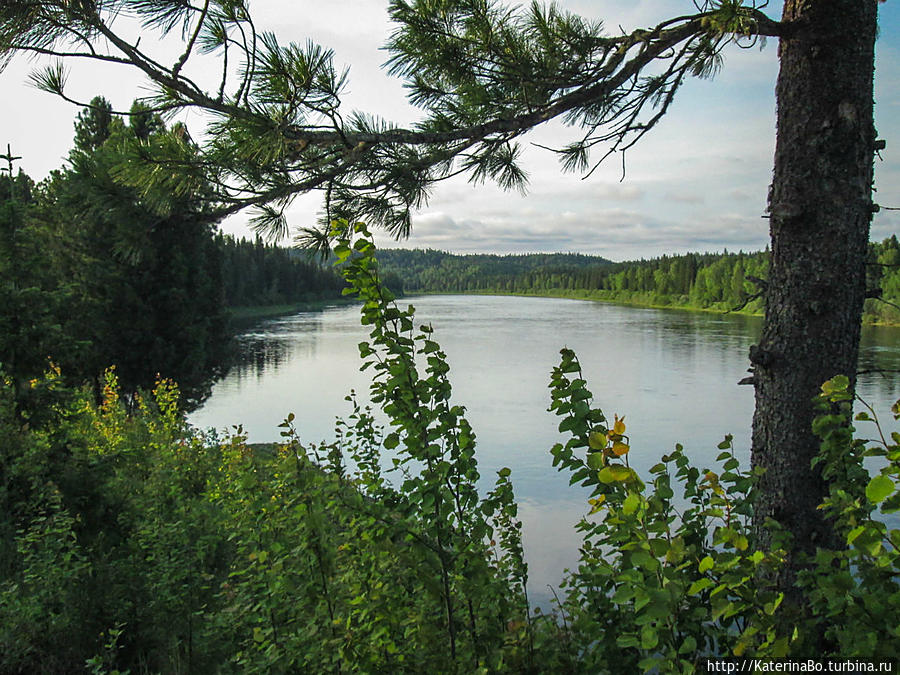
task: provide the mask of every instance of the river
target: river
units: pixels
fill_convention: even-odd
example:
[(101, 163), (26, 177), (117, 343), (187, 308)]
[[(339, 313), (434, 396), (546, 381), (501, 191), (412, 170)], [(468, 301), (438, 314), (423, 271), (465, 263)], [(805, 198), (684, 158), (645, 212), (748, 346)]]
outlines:
[[(486, 489), (500, 468), (510, 466), (519, 505), (532, 594), (546, 603), (550, 586), (557, 587), (563, 570), (576, 564), (579, 540), (572, 527), (586, 511), (586, 494), (551, 466), (550, 446), (562, 440), (555, 417), (549, 412), (549, 376), (563, 346), (576, 350), (595, 401), (611, 420), (613, 414), (624, 415), (631, 443), (630, 464), (643, 472), (679, 441), (698, 465), (711, 466), (724, 434), (733, 434), (738, 455), (749, 465), (749, 438), (754, 389), (736, 383), (746, 375), (748, 347), (758, 338), (762, 319), (749, 316), (636, 308), (566, 299), (495, 296), (418, 296), (400, 301), (416, 306), (417, 323), (430, 323), (449, 360), (455, 402), (465, 405), (478, 440), (477, 458)], [(359, 307), (345, 305), (262, 322), (239, 337), (240, 361), (213, 389), (210, 399), (189, 418), (194, 426), (227, 431), (240, 424), (252, 443), (280, 440), (278, 424), (292, 411), (303, 442), (332, 440), (335, 417), (347, 415), (350, 409), (344, 397), (354, 388), (363, 400), (368, 389), (368, 372), (360, 374), (357, 344), (368, 336), (359, 323)], [(900, 369), (900, 328), (876, 327), (864, 329), (859, 370)], [(900, 395), (900, 381), (893, 375), (871, 373), (860, 376), (859, 392), (886, 421), (891, 421), (889, 407)]]

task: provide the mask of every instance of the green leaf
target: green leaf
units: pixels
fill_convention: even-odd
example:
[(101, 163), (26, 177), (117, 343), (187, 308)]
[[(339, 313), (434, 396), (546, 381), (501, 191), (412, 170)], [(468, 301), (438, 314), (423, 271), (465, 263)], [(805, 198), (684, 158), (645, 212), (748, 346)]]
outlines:
[(616, 641), (617, 645), (624, 648), (628, 648), (630, 647), (635, 648), (640, 646), (640, 641), (635, 634), (625, 634), (617, 637)]
[(657, 630), (649, 624), (642, 627), (640, 643), (641, 648), (647, 650), (655, 648), (659, 642), (659, 635)]
[(622, 510), (626, 515), (630, 515), (635, 512), (640, 504), (640, 496), (634, 493), (630, 493), (624, 501), (623, 505)]
[(334, 247), (333, 252), (337, 259), (339, 261), (343, 262), (350, 256), (351, 250), (349, 246), (345, 244), (341, 243)]
[(846, 392), (849, 386), (849, 379), (844, 375), (837, 375), (824, 383), (821, 388), (822, 392), (827, 396), (830, 396), (836, 393), (842, 392)]
[(607, 484), (615, 482), (625, 482), (634, 474), (630, 468), (620, 464), (610, 464), (602, 469), (598, 475), (600, 481)]
[(690, 654), (694, 652), (697, 648), (697, 643), (696, 639), (692, 636), (687, 636), (684, 640), (681, 646), (678, 651), (679, 654)]
[(894, 483), (887, 475), (878, 475), (871, 479), (865, 490), (866, 496), (869, 501), (874, 504), (878, 504), (888, 497), (894, 491)]
[(714, 567), (714, 559), (710, 556), (705, 556), (700, 562), (698, 568), (699, 572), (702, 574), (706, 572)]
[(866, 530), (865, 526), (858, 526), (850, 531), (847, 535), (846, 540), (848, 545), (850, 545)]
[(713, 585), (714, 582), (708, 578), (701, 578), (696, 581), (691, 585), (687, 591), (688, 595), (693, 595), (697, 594), (701, 592), (707, 588)]
[(603, 465), (603, 454), (599, 452), (593, 452), (588, 455), (587, 460), (588, 467), (594, 470), (600, 469)]

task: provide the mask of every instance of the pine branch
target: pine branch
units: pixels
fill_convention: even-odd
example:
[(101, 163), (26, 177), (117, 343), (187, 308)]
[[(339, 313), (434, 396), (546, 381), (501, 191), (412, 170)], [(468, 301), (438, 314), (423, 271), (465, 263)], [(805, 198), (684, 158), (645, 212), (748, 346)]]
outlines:
[[(707, 75), (718, 66), (720, 48), (739, 37), (785, 35), (788, 28), (752, 8), (729, 5), (669, 19), (653, 28), (610, 37), (600, 35), (600, 27), (549, 7), (519, 13), (489, 5), (451, 9), (447, 19), (437, 20), (429, 7), (394, 0), (390, 12), (402, 24), (391, 40), (391, 71), (411, 77), (415, 100), (432, 112), (427, 121), (408, 129), (354, 117), (346, 122), (340, 112), (340, 91), (345, 75), (334, 71), (331, 52), (314, 45), (281, 47), (272, 35), (259, 36), (246, 6), (147, 0), (122, 0), (114, 6), (61, 0), (25, 1), (0, 11), (0, 49), (5, 58), (16, 51), (132, 65), (144, 73), (157, 87), (153, 110), (173, 112), (192, 107), (213, 114), (209, 144), (199, 153), (167, 165), (171, 171), (206, 172), (224, 206), (216, 212), (224, 216), (249, 206), (283, 201), (308, 190), (329, 188), (334, 207), (362, 213), (401, 235), (408, 233), (409, 211), (424, 202), (431, 184), (468, 170), (474, 182), (491, 178), (507, 188), (523, 189), (527, 178), (517, 164), (514, 139), (542, 123), (560, 117), (588, 128), (581, 140), (558, 152), (568, 168), (591, 171), (613, 152), (624, 151), (633, 146), (662, 119), (687, 75)], [(165, 35), (180, 23), (187, 44), (173, 66), (164, 66), (113, 28), (115, 13), (130, 6)], [(226, 61), (215, 93), (206, 92), (186, 75), (188, 60), (198, 44), (203, 52), (238, 51), (237, 89), (232, 97), (226, 96), (230, 80)], [(427, 60), (451, 53), (460, 56), (458, 62), (433, 65)], [(173, 158), (150, 154), (148, 174)], [(598, 162), (591, 163), (587, 152), (600, 144), (609, 146)], [(48, 86), (65, 100), (62, 78), (50, 78)], [(660, 75), (644, 76), (654, 63), (668, 62)], [(82, 46), (83, 52), (64, 47), (69, 41)]]

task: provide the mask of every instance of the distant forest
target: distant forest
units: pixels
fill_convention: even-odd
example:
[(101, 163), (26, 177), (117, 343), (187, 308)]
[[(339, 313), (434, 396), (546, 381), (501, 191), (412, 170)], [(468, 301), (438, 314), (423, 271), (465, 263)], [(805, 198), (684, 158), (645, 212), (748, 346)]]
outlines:
[[(486, 293), (550, 295), (602, 300), (647, 306), (674, 307), (762, 312), (763, 304), (759, 291), (768, 275), (769, 250), (749, 253), (693, 253), (642, 260), (614, 263), (601, 257), (576, 254), (484, 255), (458, 255), (435, 250), (386, 249), (379, 252), (379, 258), (386, 273), (397, 275), (402, 281), (404, 291), (411, 293)], [(873, 297), (866, 301), (865, 320), (871, 322), (900, 323), (900, 245), (895, 235), (879, 243), (870, 243), (868, 268), (869, 286)]]
[[(170, 125), (136, 101), (128, 115), (114, 113), (109, 102), (99, 96), (77, 118), (73, 148), (64, 166), (39, 183), (9, 165), (0, 177), (0, 365), (22, 391), (48, 367), (48, 356), (75, 382), (93, 380), (111, 364), (116, 364), (120, 387), (126, 396), (153, 386), (159, 375), (177, 380), (190, 406), (201, 402), (228, 362), (228, 308), (290, 305), (339, 298), (345, 284), (338, 271), (295, 249), (219, 234), (208, 204), (210, 187), (203, 182), (155, 192), (128, 186), (128, 169), (149, 146), (172, 146), (189, 156), (197, 150), (182, 124)], [(514, 293), (564, 296), (645, 305), (762, 311), (758, 290), (767, 277), (768, 253), (692, 254), (621, 263), (575, 253), (512, 255), (458, 255), (431, 250), (380, 250), (382, 281), (395, 292)], [(870, 246), (868, 271), (872, 299), (867, 301), (865, 319), (870, 322), (900, 323), (900, 249), (896, 236)]]
[(221, 234), (214, 239), (222, 258), (222, 271), (224, 302), (229, 307), (294, 304), (316, 300), (340, 297), (346, 283), (330, 265), (322, 265), (298, 250), (265, 243), (259, 237), (252, 241)]

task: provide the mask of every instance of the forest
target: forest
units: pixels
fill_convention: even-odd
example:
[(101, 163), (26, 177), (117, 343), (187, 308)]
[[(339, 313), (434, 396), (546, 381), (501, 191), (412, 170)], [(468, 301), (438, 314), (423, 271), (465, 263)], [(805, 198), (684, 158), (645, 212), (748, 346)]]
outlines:
[[(416, 326), (413, 308), (401, 309), (381, 281), (378, 255), (364, 226), (343, 227), (335, 251), (344, 279), (360, 300), (360, 320), (371, 332), (359, 346), (363, 367), (373, 372), (369, 399), (389, 421), (387, 428), (351, 394), (351, 414), (338, 422), (333, 442), (302, 444), (289, 414), (278, 444), (250, 445), (239, 428), (222, 437), (187, 426), (178, 387), (169, 379), (125, 397), (114, 368), (104, 372), (100, 389), (73, 386), (54, 363), (28, 383), (2, 382), (0, 420), (7, 441), (2, 454), (0, 580), (0, 673), (74, 673), (511, 672), (517, 673), (696, 672), (711, 653), (781, 658), (824, 654), (814, 636), (824, 631), (833, 645), (824, 656), (891, 659), (897, 648), (897, 531), (887, 529), (880, 515), (900, 508), (898, 439), (874, 441), (854, 437), (850, 423), (853, 399), (842, 377), (825, 383), (818, 397), (820, 460), (839, 488), (822, 504), (852, 546), (824, 551), (797, 583), (809, 599), (809, 615), (784, 619), (782, 592), (758, 587), (757, 579), (784, 568), (788, 539), (766, 549), (751, 543), (755, 472), (741, 467), (729, 436), (721, 442), (717, 467), (694, 467), (679, 444), (643, 477), (629, 467), (630, 444), (625, 420), (597, 408), (574, 353), (564, 348), (550, 378), (550, 409), (557, 415), (560, 438), (547, 459), (588, 494), (579, 564), (564, 581), (556, 605), (539, 612), (528, 600), (528, 575), (511, 473), (501, 468), (488, 490), (478, 488), (477, 436), (452, 396), (447, 359), (429, 325)], [(873, 477), (862, 465), (871, 455), (889, 460)], [(877, 430), (874, 411), (853, 423)]]
[[(669, 255), (647, 260), (612, 262), (599, 257), (575, 254), (487, 255), (458, 255), (435, 250), (391, 249), (381, 250), (379, 257), (385, 269), (394, 273), (403, 281), (403, 289), (410, 293), (481, 293), (554, 295), (657, 307), (676, 307), (762, 313), (764, 309), (762, 287), (768, 275), (769, 251), (745, 253), (691, 253), (684, 255)], [(867, 264), (867, 281), (872, 296), (866, 302), (862, 320), (868, 323), (900, 324), (900, 245), (895, 235), (883, 241), (870, 243)]]
[[(0, 393), (0, 421), (6, 441), (0, 460), (0, 542), (0, 673), (425, 672), (594, 672), (654, 669), (692, 673), (704, 653), (805, 654), (818, 631), (828, 631), (835, 655), (889, 656), (897, 636), (873, 630), (863, 617), (900, 615), (894, 596), (897, 531), (888, 531), (874, 513), (900, 506), (896, 445), (864, 443), (847, 435), (850, 396), (840, 379), (821, 390), (822, 463), (852, 463), (842, 490), (824, 503), (854, 547), (832, 552), (798, 582), (813, 596), (813, 614), (785, 625), (776, 620), (783, 594), (756, 589), (753, 578), (782, 568), (786, 549), (752, 547), (753, 472), (740, 468), (726, 437), (718, 469), (699, 471), (678, 448), (643, 478), (629, 468), (626, 424), (595, 407), (575, 355), (564, 349), (551, 378), (551, 407), (559, 416), (562, 439), (547, 459), (589, 493), (581, 564), (565, 581), (557, 605), (537, 614), (527, 598), (527, 571), (510, 471), (501, 470), (491, 491), (479, 491), (475, 436), (461, 406), (452, 403), (447, 360), (428, 327), (415, 328), (413, 309), (400, 310), (392, 300), (405, 291), (557, 294), (651, 304), (759, 310), (762, 300), (746, 300), (767, 273), (768, 253), (696, 254), (620, 263), (580, 254), (466, 255), (399, 249), (376, 250), (365, 227), (338, 226), (333, 268), (296, 249), (222, 235), (204, 209), (203, 191), (157, 205), (115, 181), (116, 166), (133, 142), (152, 137), (189, 144), (184, 132), (135, 105), (128, 117), (113, 114), (102, 97), (76, 120), (75, 146), (65, 166), (37, 185), (22, 172), (0, 177), (3, 384)], [(290, 417), (284, 423), (282, 444), (250, 445), (239, 429), (224, 438), (188, 427), (183, 413), (200, 403), (227, 365), (229, 310), (337, 298), (348, 290), (358, 296), (371, 339), (359, 345), (364, 367), (374, 368), (370, 399), (391, 422), (387, 430), (357, 401), (331, 443), (301, 445)], [(889, 301), (897, 296), (898, 242), (893, 238), (870, 246), (871, 280)], [(894, 458), (872, 479), (861, 467), (864, 454)], [(394, 472), (381, 467), (385, 453), (395, 458)], [(614, 555), (597, 558), (596, 547), (612, 547)]]
[(340, 298), (345, 282), (332, 267), (322, 265), (304, 251), (264, 242), (259, 236), (252, 240), (219, 234), (213, 239), (222, 260), (222, 280), (225, 305), (230, 308), (261, 306), (292, 306), (313, 301)]
[(176, 124), (167, 128), (160, 116), (135, 103), (129, 116), (114, 115), (108, 100), (98, 96), (75, 123), (74, 145), (65, 165), (37, 184), (22, 171), (0, 174), (0, 277), (1, 281), (0, 348), (5, 373), (20, 384), (42, 374), (50, 356), (72, 381), (96, 380), (105, 368), (115, 363), (122, 393), (129, 394), (152, 387), (158, 376), (176, 378), (188, 406), (202, 402), (214, 380), (222, 374), (229, 361), (229, 313), (240, 306), (277, 305), (290, 308), (311, 300), (339, 299), (345, 283), (335, 271), (303, 253), (255, 241), (238, 240), (218, 233), (217, 222), (206, 210), (202, 186), (155, 204), (115, 181), (115, 173), (134, 145), (153, 139), (191, 146), (184, 128)]
[[(390, 0), (387, 72), (401, 79), (423, 117), (408, 128), (341, 106), (347, 75), (327, 48), (258, 30), (245, 0), (43, 0), (0, 3), (0, 68), (21, 54), (41, 61), (30, 82), (81, 108), (66, 165), (38, 183), (14, 169), (11, 150), (0, 198), (0, 668), (3, 675), (201, 673), (698, 673), (741, 662), (780, 671), (790, 664), (894, 666), (900, 640), (900, 492), (900, 406), (874, 411), (855, 392), (864, 305), (897, 300), (897, 239), (870, 244), (875, 157), (888, 146), (874, 126), (874, 65), (879, 3), (875, 0), (785, 1), (780, 21), (749, 0), (703, 0), (647, 29), (607, 31), (601, 22), (540, 3), (518, 8), (480, 0)], [(468, 291), (540, 292), (721, 309), (766, 307), (761, 334), (748, 355), (755, 402), (749, 468), (726, 435), (713, 464), (694, 466), (677, 438), (649, 469), (638, 474), (627, 421), (598, 407), (576, 353), (564, 347), (548, 378), (547, 401), (559, 434), (546, 459), (585, 499), (577, 561), (545, 610), (532, 606), (515, 479), (508, 467), (480, 475), (477, 434), (452, 391), (450, 365), (434, 330), (397, 300), (403, 265), (437, 285), (418, 263), (439, 257), (448, 282)], [(588, 176), (610, 155), (621, 156), (661, 121), (687, 78), (714, 76), (728, 46), (752, 47), (778, 39), (775, 152), (769, 197), (770, 253), (678, 256), (614, 265), (577, 255), (492, 258), (493, 272), (473, 258), (426, 252), (380, 255), (369, 225), (404, 238), (438, 182), (459, 175), (524, 191), (529, 175), (519, 162), (523, 135), (551, 120), (564, 120), (574, 136), (554, 152), (565, 170)], [(293, 414), (280, 424), (280, 443), (251, 444), (240, 425), (221, 433), (191, 428), (184, 412), (203, 400), (227, 355), (228, 303), (276, 302), (336, 293), (355, 297), (367, 336), (355, 346), (370, 383), (367, 397), (348, 392), (349, 415), (336, 422), (334, 438), (319, 445), (301, 443)], [(340, 280), (290, 251), (216, 235), (221, 219), (247, 209), (260, 235), (285, 234), (294, 198), (321, 192), (323, 217), (299, 237), (335, 260)], [(140, 75), (146, 96), (123, 112), (101, 97), (81, 102), (68, 95), (69, 67), (107, 65)], [(701, 398), (693, 424), (706, 424)]]

